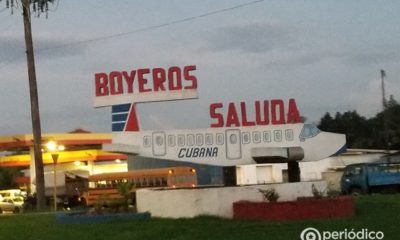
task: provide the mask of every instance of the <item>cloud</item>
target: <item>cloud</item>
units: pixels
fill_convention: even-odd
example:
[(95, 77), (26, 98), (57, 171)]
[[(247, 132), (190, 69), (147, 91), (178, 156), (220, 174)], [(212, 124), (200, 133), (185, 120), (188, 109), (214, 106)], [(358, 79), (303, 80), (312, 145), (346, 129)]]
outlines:
[(329, 57), (328, 55), (322, 55), (322, 52), (311, 50), (305, 53), (300, 51), (294, 52), (282, 52), (279, 54), (274, 55), (274, 57), (267, 58), (262, 65), (266, 69), (284, 69), (304, 66), (316, 64), (320, 62)]
[(379, 49), (369, 49), (365, 51), (355, 51), (351, 53), (347, 56), (345, 56), (345, 62), (353, 64), (362, 66), (367, 65), (381, 64), (383, 63), (398, 62), (400, 59), (400, 55), (398, 51), (398, 47), (393, 47), (393, 48), (389, 46), (387, 47), (383, 47)]
[[(38, 32), (33, 34), (33, 39), (35, 55), (39, 58), (43, 57), (52, 58), (59, 58), (69, 56), (74, 56), (83, 54), (86, 47), (82, 45), (73, 45), (66, 47), (58, 48), (56, 47), (63, 46), (76, 40), (74, 39), (59, 35), (51, 35), (48, 33)], [(20, 61), (25, 60), (25, 49), (24, 36), (19, 34), (9, 33), (3, 33), (0, 39), (0, 62), (16, 61)]]
[(257, 22), (255, 23), (247, 23), (221, 27), (218, 29), (208, 37), (205, 49), (211, 51), (221, 51), (234, 50), (253, 53), (262, 52), (266, 52), (276, 48), (287, 46), (293, 39), (293, 34), (296, 30), (292, 27), (275, 22)]
[(378, 112), (382, 110), (381, 101), (382, 96), (381, 95), (381, 84), (380, 79), (372, 79), (367, 81), (363, 87), (357, 91), (351, 91), (346, 99), (348, 99), (347, 106), (350, 110), (351, 108), (355, 109), (363, 115), (368, 117), (372, 117)]
[[(0, 39), (0, 53), (1, 51), (0, 58), (0, 62), (3, 63), (1, 62), (11, 61), (18, 57), (22, 56), (23, 56), (24, 52), (24, 47), (22, 39), (18, 39), (14, 37), (8, 36), (2, 36)], [(23, 59), (22, 57), (20, 58)]]

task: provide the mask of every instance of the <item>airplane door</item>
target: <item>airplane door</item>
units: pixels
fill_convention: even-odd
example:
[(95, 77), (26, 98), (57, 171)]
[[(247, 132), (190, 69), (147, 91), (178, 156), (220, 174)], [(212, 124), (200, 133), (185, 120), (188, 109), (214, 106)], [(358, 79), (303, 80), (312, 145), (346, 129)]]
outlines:
[(162, 156), (166, 155), (166, 136), (165, 132), (153, 132), (152, 137), (152, 151), (154, 156)]
[(241, 148), (241, 135), (240, 130), (236, 129), (228, 129), (230, 130), (226, 130), (225, 134), (226, 142), (226, 155), (227, 159), (231, 159), (231, 160), (235, 159), (239, 159), (242, 157)]

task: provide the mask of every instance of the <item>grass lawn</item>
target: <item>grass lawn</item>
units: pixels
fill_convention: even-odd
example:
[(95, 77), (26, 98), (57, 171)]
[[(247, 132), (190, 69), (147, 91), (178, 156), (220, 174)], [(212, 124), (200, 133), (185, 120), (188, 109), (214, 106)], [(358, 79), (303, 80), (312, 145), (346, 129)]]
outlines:
[(36, 214), (4, 215), (0, 217), (0, 239), (9, 240), (65, 240), (105, 239), (109, 240), (140, 239), (199, 239), (203, 240), (210, 239), (227, 239), (231, 240), (238, 239), (266, 239), (277, 240), (282, 239), (293, 240), (298, 239), (302, 230), (308, 227), (313, 227), (321, 231), (344, 231), (345, 229), (359, 231), (366, 228), (370, 231), (382, 231), (385, 235), (385, 239), (400, 240), (400, 194), (393, 195), (381, 195), (363, 196), (356, 199), (356, 217), (350, 219), (307, 221), (282, 222), (248, 221), (229, 220), (210, 217), (201, 217), (193, 219), (180, 219), (176, 220), (166, 219), (155, 219), (139, 221), (118, 221), (110, 223), (72, 225), (54, 224), (54, 215), (50, 213)]

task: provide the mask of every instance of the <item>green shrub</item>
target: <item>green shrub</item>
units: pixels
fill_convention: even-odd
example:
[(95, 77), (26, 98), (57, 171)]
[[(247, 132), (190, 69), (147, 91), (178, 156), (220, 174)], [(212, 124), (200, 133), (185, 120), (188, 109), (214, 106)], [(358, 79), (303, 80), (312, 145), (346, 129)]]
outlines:
[(259, 191), (263, 196), (265, 201), (274, 202), (275, 202), (279, 199), (280, 195), (277, 193), (275, 189), (271, 188), (269, 189), (265, 189), (267, 190), (261, 189), (259, 189)]

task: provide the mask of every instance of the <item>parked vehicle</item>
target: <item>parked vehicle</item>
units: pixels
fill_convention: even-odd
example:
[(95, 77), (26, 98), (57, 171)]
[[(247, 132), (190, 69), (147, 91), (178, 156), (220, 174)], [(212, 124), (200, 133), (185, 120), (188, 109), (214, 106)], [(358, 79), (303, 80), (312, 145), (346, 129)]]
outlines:
[(135, 195), (135, 190), (141, 188), (189, 188), (197, 186), (197, 175), (195, 169), (188, 167), (172, 167), (168, 168), (149, 169), (124, 172), (108, 173), (93, 175), (89, 177), (89, 190), (83, 193), (81, 199), (87, 206), (92, 206), (96, 203), (101, 203), (104, 205), (109, 205), (112, 203), (123, 199), (123, 197), (118, 190), (118, 185), (121, 183), (128, 182), (132, 184), (131, 195), (131, 199), (134, 203)]
[(362, 164), (352, 164), (345, 167), (344, 173), (341, 179), (341, 188), (343, 193), (349, 193), (356, 194), (376, 192), (380, 192), (387, 189), (394, 190), (400, 190), (400, 165), (394, 165), (371, 163), (364, 163)]
[(15, 202), (11, 199), (2, 199), (4, 200), (0, 202), (0, 214), (6, 211), (7, 212), (12, 212), (17, 213), (21, 212), (22, 208), (22, 206), (18, 206), (18, 204), (14, 203)]
[(0, 190), (0, 202), (3, 198), (12, 197), (22, 197), (22, 198), (26, 197), (26, 192), (22, 191), (19, 189), (9, 189), (7, 190)]
[(21, 208), (21, 210), (24, 206), (24, 202), (25, 204), (24, 198), (20, 197), (7, 197), (2, 200), (4, 202), (14, 203), (13, 204)]

